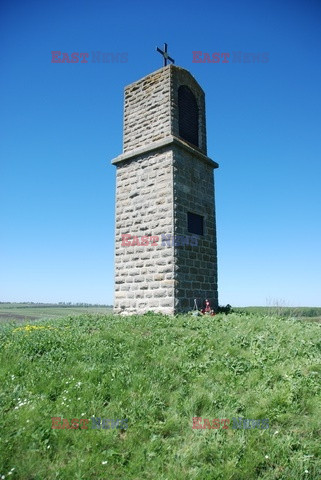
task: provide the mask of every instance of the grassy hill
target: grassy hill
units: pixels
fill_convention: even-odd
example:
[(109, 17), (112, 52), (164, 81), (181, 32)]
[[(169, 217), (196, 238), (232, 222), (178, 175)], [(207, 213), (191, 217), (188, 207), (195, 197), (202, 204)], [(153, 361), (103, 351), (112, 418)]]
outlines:
[[(320, 441), (321, 427), (321, 324), (314, 322), (243, 312), (211, 317), (203, 317), (148, 315), (123, 318), (111, 315), (87, 315), (34, 322), (30, 325), (2, 324), (0, 332), (1, 352), (0, 380), (1, 384), (0, 403), (1, 450), (0, 476), (21, 480), (90, 479), (222, 480), (279, 479), (321, 479)], [(128, 427), (92, 429), (91, 416), (107, 419), (127, 419)], [(88, 428), (52, 429), (52, 416), (67, 420), (70, 427), (72, 419), (89, 419)], [(236, 419), (268, 419), (269, 428), (234, 428)], [(200, 425), (217, 426), (221, 428), (192, 429), (194, 417), (201, 417)], [(229, 419), (224, 422), (215, 423), (212, 419)]]

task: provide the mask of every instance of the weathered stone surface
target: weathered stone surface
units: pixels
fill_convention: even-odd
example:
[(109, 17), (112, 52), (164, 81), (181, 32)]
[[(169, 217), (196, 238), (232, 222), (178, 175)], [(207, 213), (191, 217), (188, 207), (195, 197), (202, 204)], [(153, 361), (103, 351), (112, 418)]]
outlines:
[[(213, 306), (217, 306), (217, 260), (213, 168), (219, 166), (206, 156), (205, 100), (203, 91), (189, 72), (173, 65), (169, 65), (126, 87), (125, 92), (124, 137), (123, 153), (112, 162), (117, 166), (116, 181), (115, 284), (114, 312), (143, 313), (150, 310), (171, 314), (193, 308), (194, 298), (201, 300), (209, 298)], [(177, 92), (180, 85), (187, 85), (192, 91), (197, 101), (199, 118), (199, 148), (179, 138), (179, 117)], [(187, 212), (196, 213), (204, 217), (204, 235), (197, 235), (197, 246), (171, 244), (162, 241), (162, 236), (191, 236), (187, 229)], [(138, 244), (122, 246), (122, 236), (126, 234), (131, 235), (130, 243), (138, 236)], [(148, 245), (140, 245), (143, 236), (148, 238)], [(155, 237), (152, 246), (150, 237)]]

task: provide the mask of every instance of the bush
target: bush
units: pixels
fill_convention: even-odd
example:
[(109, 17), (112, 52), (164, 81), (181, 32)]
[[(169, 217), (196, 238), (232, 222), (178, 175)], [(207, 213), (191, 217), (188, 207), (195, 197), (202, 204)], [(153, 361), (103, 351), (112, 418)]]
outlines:
[(216, 313), (225, 313), (226, 315), (233, 312), (233, 310), (230, 304), (225, 305), (227, 306), (218, 306)]

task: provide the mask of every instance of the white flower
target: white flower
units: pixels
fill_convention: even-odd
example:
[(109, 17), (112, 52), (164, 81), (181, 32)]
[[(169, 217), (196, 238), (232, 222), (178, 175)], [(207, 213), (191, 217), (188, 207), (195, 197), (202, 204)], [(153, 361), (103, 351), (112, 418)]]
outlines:
[(269, 459), (269, 456), (267, 455), (264, 456), (266, 457), (264, 458)]
[(108, 464), (107, 463), (107, 461), (102, 461), (102, 465)]
[(48, 444), (47, 449), (50, 449), (50, 445), (49, 446)]
[(278, 431), (275, 431), (274, 434), (275, 435), (279, 433)]
[(1, 479), (4, 480), (5, 479), (5, 475), (1, 475)]
[(307, 470), (305, 470), (305, 473), (309, 473), (309, 471)]
[(77, 399), (78, 401), (82, 399), (80, 398), (79, 396)]

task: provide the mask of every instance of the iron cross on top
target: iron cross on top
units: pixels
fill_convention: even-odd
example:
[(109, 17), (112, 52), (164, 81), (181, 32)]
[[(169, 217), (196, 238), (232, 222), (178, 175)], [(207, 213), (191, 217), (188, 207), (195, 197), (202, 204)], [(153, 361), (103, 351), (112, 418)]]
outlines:
[(163, 56), (164, 66), (168, 65), (167, 64), (167, 60), (171, 61), (174, 65), (175, 62), (174, 59), (173, 59), (168, 55), (167, 50), (167, 45), (168, 44), (164, 43), (164, 51), (163, 51), (158, 47), (156, 47), (156, 50)]

